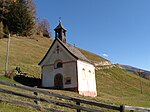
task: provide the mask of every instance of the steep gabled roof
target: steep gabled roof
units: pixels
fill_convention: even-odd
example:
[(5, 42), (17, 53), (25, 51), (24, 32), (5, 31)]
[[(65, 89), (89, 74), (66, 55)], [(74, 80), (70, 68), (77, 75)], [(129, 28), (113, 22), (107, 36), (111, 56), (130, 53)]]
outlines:
[(59, 38), (58, 40), (66, 49), (71, 55), (77, 59), (88, 62), (89, 63), (91, 63), (91, 61), (86, 58), (78, 49), (79, 48), (75, 48), (77, 47), (71, 45), (67, 43), (63, 43)]
[(55, 39), (51, 46), (44, 57), (40, 62), (38, 65), (40, 65), (44, 60), (48, 54), (52, 47), (56, 41), (57, 40), (69, 53), (76, 59), (78, 59), (89, 63), (94, 64), (84, 56), (76, 47), (71, 45), (67, 43), (63, 43), (59, 38), (55, 38)]

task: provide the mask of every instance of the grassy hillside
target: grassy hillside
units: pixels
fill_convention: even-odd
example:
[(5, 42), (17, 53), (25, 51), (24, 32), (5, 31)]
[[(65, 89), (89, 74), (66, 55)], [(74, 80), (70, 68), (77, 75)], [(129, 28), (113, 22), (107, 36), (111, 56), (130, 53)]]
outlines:
[[(142, 78), (139, 77), (134, 74), (128, 72), (117, 67), (115, 67), (108, 69), (104, 69), (96, 72), (97, 86), (98, 94), (98, 98), (102, 99), (101, 100), (113, 103), (121, 104), (132, 105), (141, 106), (150, 107), (150, 81), (146, 79)], [(141, 95), (140, 81), (141, 79), (143, 92)]]
[(85, 55), (83, 56), (85, 56), (94, 63), (94, 62), (107, 61), (109, 60), (106, 60), (106, 59), (102, 57), (97, 55), (85, 50), (81, 49), (80, 50), (79, 48), (80, 52), (83, 52), (81, 53)]
[[(42, 38), (38, 36), (33, 37), (35, 38), (27, 38), (21, 37), (23, 38), (12, 37), (10, 41), (10, 45), (9, 60), (9, 70), (15, 69), (19, 65), (22, 70), (22, 71), (26, 72), (33, 76), (40, 77), (40, 68), (38, 65), (38, 64), (41, 60), (47, 51), (50, 46), (52, 42), (52, 40), (47, 38)], [(0, 49), (1, 47), (0, 56), (0, 60), (2, 60), (0, 64), (0, 73), (4, 72), (5, 68), (5, 59), (6, 55), (7, 39), (1, 39), (0, 42)], [(84, 50), (80, 49), (80, 50), (87, 58), (93, 62), (106, 61), (108, 61), (107, 60), (95, 54), (88, 52)]]
[[(34, 39), (26, 38), (14, 38), (12, 37), (10, 41), (10, 45), (9, 60), (9, 70), (15, 69), (17, 67), (15, 66), (20, 66), (20, 67), (23, 72), (27, 72), (28, 74), (33, 76), (40, 77), (40, 66), (39, 68), (38, 64), (43, 57), (47, 51), (52, 42), (52, 40), (47, 38), (44, 38), (44, 39), (37, 36), (38, 37), (34, 37)], [(3, 70), (4, 72), (5, 66), (5, 61), (6, 51), (7, 43), (7, 39), (1, 39), (0, 42), (0, 60), (2, 60), (0, 64), (0, 72), (1, 74)]]
[[(150, 105), (150, 81), (142, 78), (142, 79), (139, 78), (139, 77), (132, 73), (130, 73), (116, 66), (112, 68), (99, 70), (100, 71), (96, 71), (96, 75), (97, 87), (98, 95), (96, 98), (92, 98), (92, 99), (103, 102), (116, 104), (118, 105), (122, 104), (140, 106), (149, 107)], [(9, 70), (15, 69), (17, 67), (15, 66), (20, 66), (21, 70), (24, 72), (28, 73), (28, 75), (36, 77), (40, 77), (40, 68), (38, 64), (43, 57), (47, 51), (52, 42), (52, 40), (47, 38), (41, 38), (35, 35), (34, 39), (26, 38), (20, 38), (14, 37), (16, 38), (11, 38), (10, 50), (9, 61)], [(5, 68), (5, 57), (6, 51), (7, 39), (0, 39), (0, 74), (2, 74)], [(103, 61), (107, 61), (107, 60), (92, 53), (82, 50), (80, 51), (89, 59), (94, 62)], [(65, 91), (49, 90), (59, 93), (71, 96), (76, 96), (91, 99), (90, 97), (85, 97), (81, 96), (76, 93)], [(140, 79), (142, 84), (143, 94), (140, 93)], [(6, 103), (2, 103), (1, 105), (0, 103), (0, 107), (5, 108)], [(6, 80), (8, 80), (2, 76), (0, 76), (1, 79)], [(12, 107), (16, 108), (20, 107), (16, 107), (12, 106)], [(0, 111), (1, 112), (1, 108)]]

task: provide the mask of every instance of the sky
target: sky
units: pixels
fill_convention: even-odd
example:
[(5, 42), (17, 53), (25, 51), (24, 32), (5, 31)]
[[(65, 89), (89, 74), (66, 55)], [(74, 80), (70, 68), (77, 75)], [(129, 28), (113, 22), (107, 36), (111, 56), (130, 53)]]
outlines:
[(150, 70), (150, 0), (32, 0), (36, 5), (37, 17), (41, 19), (47, 19), (49, 22), (51, 27), (51, 31), (53, 35), (54, 40), (54, 28), (58, 25), (59, 21), (59, 17), (61, 16), (62, 24), (67, 30), (67, 42), (78, 47), (96, 54), (101, 56), (109, 60), (113, 63), (117, 63), (122, 64), (129, 65), (143, 69)]

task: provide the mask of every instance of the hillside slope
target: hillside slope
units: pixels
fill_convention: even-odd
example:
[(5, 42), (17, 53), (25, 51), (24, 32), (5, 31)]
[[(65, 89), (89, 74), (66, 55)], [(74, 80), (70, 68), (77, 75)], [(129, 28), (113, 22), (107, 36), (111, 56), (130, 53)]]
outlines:
[[(38, 64), (44, 56), (47, 51), (49, 48), (52, 42), (52, 40), (48, 38), (44, 38), (37, 36), (33, 37), (35, 38), (27, 38), (21, 37), (23, 38), (16, 37), (12, 37), (10, 41), (9, 59), (9, 69), (10, 71), (18, 66), (22, 69), (23, 72), (27, 72), (28, 74), (33, 76), (40, 77), (40, 68), (38, 65)], [(0, 45), (1, 51), (0, 60), (2, 60), (2, 62), (0, 64), (0, 73), (4, 72), (5, 68), (5, 61), (6, 51), (7, 43), (7, 39), (1, 39), (0, 41)], [(103, 63), (107, 62), (111, 63), (109, 61), (99, 56), (81, 49), (79, 50), (90, 60), (95, 63), (101, 62), (103, 65)]]
[[(96, 71), (96, 76), (97, 86), (98, 96), (95, 98), (91, 98), (98, 101), (100, 101), (109, 103), (113, 103), (118, 105), (122, 104), (131, 105), (142, 106), (149, 107), (150, 103), (150, 81), (142, 78), (142, 79), (136, 75), (132, 73), (130, 73), (116, 65), (110, 66), (112, 65), (111, 64), (111, 62), (101, 57), (89, 52), (80, 49), (80, 50), (87, 58), (93, 62), (98, 66), (100, 66), (101, 68)], [(41, 74), (40, 68), (38, 65), (39, 62), (43, 57), (47, 51), (52, 42), (52, 40), (47, 38), (43, 38), (36, 36), (35, 35), (34, 39), (28, 38), (19, 38), (17, 37), (11, 38), (10, 50), (9, 59), (9, 70), (15, 69), (17, 67), (15, 66), (20, 66), (21, 70), (26, 73), (30, 76), (36, 77), (40, 77), (40, 72)], [(6, 51), (7, 39), (0, 39), (0, 61), (1, 59), (0, 66), (0, 73), (1, 75), (4, 71), (5, 67), (5, 57)], [(71, 96), (75, 96), (84, 97), (75, 93), (73, 94), (67, 91), (62, 91), (52, 90), (52, 91)], [(140, 80), (142, 83), (142, 88), (143, 92), (141, 95), (141, 91)], [(101, 67), (103, 65), (112, 67), (108, 67)], [(83, 98), (88, 98), (89, 100), (89, 97), (85, 97)]]
[[(28, 74), (33, 76), (40, 77), (40, 66), (39, 68), (38, 64), (43, 57), (47, 51), (52, 42), (52, 40), (47, 38), (41, 38), (37, 36), (38, 37), (34, 37), (34, 39), (28, 38), (23, 38), (25, 37), (19, 38), (15, 37), (11, 37), (10, 43), (9, 58), (9, 71), (16, 68), (18, 66), (20, 67), (23, 72), (27, 72)], [(2, 60), (0, 64), (0, 73), (2, 73), (5, 69), (5, 61), (6, 51), (7, 43), (7, 39), (1, 39), (0, 41), (0, 45), (1, 51), (0, 60)]]
[[(128, 71), (121, 69), (117, 66), (112, 68), (106, 69), (102, 69), (98, 71), (96, 71), (97, 86), (98, 94), (99, 98), (105, 101), (106, 101), (119, 104), (133, 105), (140, 106), (150, 107), (150, 81), (146, 79), (140, 77), (130, 72), (126, 72)], [(142, 95), (141, 92), (141, 87), (142, 89)], [(140, 84), (141, 82), (141, 86)]]
[(134, 67), (127, 65), (120, 65), (120, 66), (130, 72), (139, 73), (137, 74), (144, 78), (149, 79), (150, 79), (150, 71), (145, 70)]

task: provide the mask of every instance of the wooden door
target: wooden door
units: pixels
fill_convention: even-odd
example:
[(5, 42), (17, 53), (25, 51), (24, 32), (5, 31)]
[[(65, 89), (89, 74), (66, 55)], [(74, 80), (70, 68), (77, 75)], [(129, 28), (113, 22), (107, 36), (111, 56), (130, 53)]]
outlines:
[(60, 74), (56, 74), (54, 80), (54, 87), (57, 89), (63, 89), (63, 76)]

